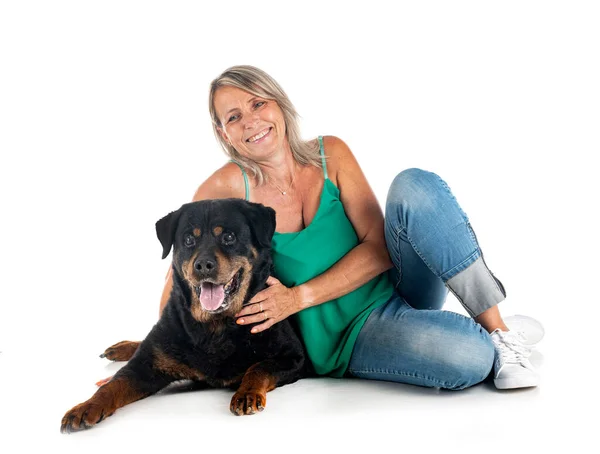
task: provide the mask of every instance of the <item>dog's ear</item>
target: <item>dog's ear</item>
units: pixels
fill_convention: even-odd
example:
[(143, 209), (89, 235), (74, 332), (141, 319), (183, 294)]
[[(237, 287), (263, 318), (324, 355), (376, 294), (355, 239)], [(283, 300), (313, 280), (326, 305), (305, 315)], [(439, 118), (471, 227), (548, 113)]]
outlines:
[(246, 213), (251, 225), (252, 234), (257, 244), (263, 247), (270, 247), (272, 238), (276, 227), (276, 213), (274, 209), (257, 203), (251, 203)]
[(174, 237), (182, 211), (182, 207), (176, 211), (170, 213), (156, 222), (156, 230), (157, 236), (163, 247), (162, 259), (167, 257), (174, 242)]

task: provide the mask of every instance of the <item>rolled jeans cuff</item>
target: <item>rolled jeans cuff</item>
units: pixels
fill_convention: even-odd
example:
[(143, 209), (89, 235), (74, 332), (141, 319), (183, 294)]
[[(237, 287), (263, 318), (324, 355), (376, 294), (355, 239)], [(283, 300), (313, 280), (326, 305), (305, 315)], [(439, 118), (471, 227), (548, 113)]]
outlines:
[(472, 317), (476, 317), (488, 309), (496, 305), (506, 298), (506, 293), (502, 284), (487, 267), (481, 255), (467, 268), (446, 281), (446, 285)]

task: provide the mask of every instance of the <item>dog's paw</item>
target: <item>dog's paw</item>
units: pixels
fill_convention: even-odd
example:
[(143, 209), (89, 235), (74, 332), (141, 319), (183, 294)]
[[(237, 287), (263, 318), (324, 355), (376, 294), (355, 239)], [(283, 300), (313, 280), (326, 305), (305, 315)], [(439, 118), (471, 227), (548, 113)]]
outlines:
[(76, 406), (67, 412), (63, 418), (61, 424), (61, 433), (68, 433), (88, 429), (92, 427), (114, 413), (114, 409), (109, 409), (104, 406), (94, 402), (91, 399)]
[(257, 391), (249, 390), (251, 391), (241, 392), (239, 391), (235, 393), (231, 401), (230, 408), (231, 412), (238, 416), (245, 415), (250, 415), (263, 410), (266, 404), (266, 394)]
[(100, 356), (102, 358), (106, 358), (112, 361), (128, 361), (132, 357), (139, 346), (141, 342), (127, 341), (121, 341), (107, 348)]

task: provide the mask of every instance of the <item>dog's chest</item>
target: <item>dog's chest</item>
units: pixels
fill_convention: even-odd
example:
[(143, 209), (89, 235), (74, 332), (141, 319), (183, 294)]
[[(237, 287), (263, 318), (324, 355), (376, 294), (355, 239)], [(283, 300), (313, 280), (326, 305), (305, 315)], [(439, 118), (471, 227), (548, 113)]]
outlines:
[(198, 372), (206, 381), (214, 386), (227, 386), (233, 381), (239, 380), (251, 366), (266, 358), (265, 346), (258, 336), (247, 334), (240, 330), (236, 330), (232, 332), (206, 333), (198, 343), (190, 345), (183, 353), (182, 361), (192, 369)]

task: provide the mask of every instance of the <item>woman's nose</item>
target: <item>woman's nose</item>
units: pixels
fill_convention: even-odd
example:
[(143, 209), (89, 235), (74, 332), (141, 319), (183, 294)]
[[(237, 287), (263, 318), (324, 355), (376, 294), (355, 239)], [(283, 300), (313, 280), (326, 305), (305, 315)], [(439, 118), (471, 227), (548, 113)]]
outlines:
[(258, 113), (253, 113), (245, 116), (245, 121), (244, 125), (246, 129), (250, 129), (252, 128), (258, 123), (259, 117)]

